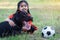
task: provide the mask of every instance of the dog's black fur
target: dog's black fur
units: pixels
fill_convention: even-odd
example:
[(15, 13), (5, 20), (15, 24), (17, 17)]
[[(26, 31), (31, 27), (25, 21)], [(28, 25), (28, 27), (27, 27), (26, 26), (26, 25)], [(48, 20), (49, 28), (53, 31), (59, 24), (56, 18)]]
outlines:
[(27, 21), (26, 22), (33, 19), (31, 18), (33, 17), (28, 16), (26, 12), (19, 11), (21, 12), (17, 12), (13, 15), (15, 16), (9, 20), (11, 20), (17, 25), (13, 27), (8, 23), (10, 22), (6, 21), (2, 22), (0, 24), (0, 37), (9, 36), (10, 35), (14, 35), (20, 33), (21, 33), (22, 28), (24, 24), (23, 25), (23, 21)]

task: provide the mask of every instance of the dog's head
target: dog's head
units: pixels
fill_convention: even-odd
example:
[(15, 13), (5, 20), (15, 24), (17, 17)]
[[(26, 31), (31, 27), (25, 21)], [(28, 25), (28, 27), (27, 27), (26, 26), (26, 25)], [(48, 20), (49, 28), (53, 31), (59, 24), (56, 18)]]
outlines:
[(15, 14), (13, 18), (15, 23), (18, 25), (22, 25), (23, 21), (29, 22), (27, 21), (31, 20), (31, 22), (33, 18), (32, 17), (27, 15), (29, 13), (23, 12), (25, 11), (20, 11), (20, 12)]

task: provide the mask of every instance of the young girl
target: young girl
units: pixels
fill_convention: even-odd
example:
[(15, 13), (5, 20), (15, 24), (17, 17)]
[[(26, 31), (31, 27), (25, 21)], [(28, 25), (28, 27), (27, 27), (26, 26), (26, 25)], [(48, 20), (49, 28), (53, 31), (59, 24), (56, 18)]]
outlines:
[[(24, 11), (28, 13), (28, 16), (31, 16), (29, 9), (29, 5), (28, 5), (27, 1), (20, 1), (17, 6), (17, 11), (15, 12), (19, 12), (24, 10)], [(33, 25), (31, 20), (27, 22), (24, 21), (25, 25), (22, 29), (22, 30), (28, 32), (26, 33), (31, 33), (32, 34), (36, 29), (37, 31), (37, 27), (34, 25)], [(9, 19), (13, 18), (14, 14), (13, 14), (9, 16)], [(14, 22), (10, 22), (11, 26), (14, 26)]]

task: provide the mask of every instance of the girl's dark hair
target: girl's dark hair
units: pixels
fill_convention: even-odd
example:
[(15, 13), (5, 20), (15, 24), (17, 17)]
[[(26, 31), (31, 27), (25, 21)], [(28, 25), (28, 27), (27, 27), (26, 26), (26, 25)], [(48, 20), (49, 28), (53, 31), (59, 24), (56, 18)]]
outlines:
[[(18, 2), (17, 7), (17, 11), (15, 12), (19, 12), (19, 8), (21, 3), (23, 2), (27, 4), (27, 6), (29, 6), (27, 2), (28, 1), (22, 0)], [(29, 8), (28, 8), (27, 12), (30, 13)]]

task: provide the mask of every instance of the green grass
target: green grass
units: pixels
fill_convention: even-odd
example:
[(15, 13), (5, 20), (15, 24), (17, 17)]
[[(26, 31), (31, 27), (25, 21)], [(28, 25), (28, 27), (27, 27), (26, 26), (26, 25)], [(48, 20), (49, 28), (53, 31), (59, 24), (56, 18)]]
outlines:
[[(42, 9), (30, 9), (31, 14), (34, 18), (33, 21), (34, 19), (33, 24), (35, 24), (38, 28), (38, 30), (32, 35), (27, 34), (17, 35), (15, 37), (13, 36), (2, 38), (0, 38), (0, 40), (60, 40), (60, 16), (59, 18), (60, 14), (60, 10), (54, 10), (44, 9), (40, 10)], [(56, 33), (55, 37), (53, 37), (46, 39), (41, 37), (41, 29), (45, 26), (47, 25), (54, 26), (56, 31)], [(0, 22), (4, 21), (4, 19), (6, 19), (9, 15), (14, 13), (15, 11), (15, 9), (0, 9)]]

